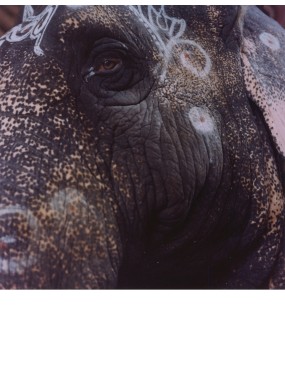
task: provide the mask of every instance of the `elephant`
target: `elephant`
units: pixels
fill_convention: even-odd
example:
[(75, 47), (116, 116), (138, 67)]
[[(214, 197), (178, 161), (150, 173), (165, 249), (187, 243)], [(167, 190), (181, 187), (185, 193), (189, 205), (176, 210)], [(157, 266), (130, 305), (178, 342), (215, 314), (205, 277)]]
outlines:
[(285, 287), (284, 233), (285, 79), (285, 33), (281, 26), (253, 6), (57, 6), (49, 5), (39, 10), (30, 6), (25, 7), (22, 22), (0, 38), (0, 206), (0, 287), (4, 289), (272, 289)]

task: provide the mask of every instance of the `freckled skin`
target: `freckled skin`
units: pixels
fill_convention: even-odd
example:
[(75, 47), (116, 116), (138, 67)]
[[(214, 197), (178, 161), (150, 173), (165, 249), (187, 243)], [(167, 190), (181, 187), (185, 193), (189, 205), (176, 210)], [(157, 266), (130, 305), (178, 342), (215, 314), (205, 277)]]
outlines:
[[(149, 30), (130, 8), (122, 6), (88, 6), (80, 8), (59, 7), (46, 29), (40, 46), (45, 55), (37, 56), (33, 50), (35, 41), (28, 39), (15, 43), (4, 43), (0, 49), (0, 210), (11, 210), (0, 216), (0, 284), (2, 288), (272, 288), (285, 287), (283, 244), (283, 218), (284, 208), (282, 152), (277, 150), (264, 111), (252, 94), (246, 78), (250, 75), (241, 59), (241, 49), (252, 23), (259, 23), (261, 30), (263, 19), (255, 8), (245, 14), (237, 7), (208, 6), (166, 7), (167, 15), (175, 19), (184, 19), (188, 25), (181, 39), (195, 41), (192, 50), (181, 43), (173, 48), (166, 69), (163, 55)], [(91, 75), (102, 52), (110, 59), (110, 53), (124, 49), (123, 64), (119, 71), (106, 75)], [(272, 23), (269, 33), (278, 31), (280, 44), (285, 43), (284, 32)], [(281, 63), (276, 59), (276, 71)], [(166, 70), (162, 81), (161, 70)]]

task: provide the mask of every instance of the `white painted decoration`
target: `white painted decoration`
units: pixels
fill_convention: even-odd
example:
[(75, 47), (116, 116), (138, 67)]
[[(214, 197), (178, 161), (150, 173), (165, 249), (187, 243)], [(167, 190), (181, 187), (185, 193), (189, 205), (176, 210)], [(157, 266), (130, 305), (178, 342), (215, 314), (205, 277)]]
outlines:
[(187, 25), (185, 20), (168, 16), (163, 5), (158, 8), (158, 11), (154, 6), (150, 5), (144, 8), (140, 5), (136, 6), (129, 6), (129, 8), (145, 26), (151, 35), (163, 58), (164, 64), (161, 76), (161, 81), (165, 78), (168, 66), (173, 57), (173, 53), (175, 48), (179, 47), (190, 53), (196, 47), (204, 57), (205, 61), (204, 67), (198, 70), (189, 59), (187, 63), (180, 55), (182, 65), (188, 69), (195, 75), (201, 78), (203, 78), (209, 74), (212, 64), (209, 56), (202, 46), (193, 40), (182, 38), (185, 32)]
[(4, 258), (0, 257), (0, 273), (5, 274), (15, 275), (16, 274), (20, 275), (24, 273), (26, 269), (36, 264), (37, 260), (33, 257), (23, 258)]
[(278, 38), (271, 34), (267, 32), (264, 32), (259, 35), (259, 38), (263, 44), (270, 48), (271, 50), (276, 51), (280, 49), (280, 43), (278, 39)]
[[(202, 78), (208, 75), (209, 72), (211, 68), (211, 61), (205, 50), (198, 44), (193, 41), (192, 41), (189, 47), (187, 48), (180, 54), (180, 58), (182, 65), (198, 77)], [(196, 68), (194, 64), (194, 57), (192, 57), (192, 48), (195, 47), (201, 52), (205, 59), (205, 63), (203, 68), (201, 69)]]
[(59, 5), (48, 5), (39, 15), (35, 16), (32, 6), (26, 6), (24, 12), (23, 19), (23, 23), (14, 27), (3, 36), (0, 39), (0, 46), (6, 41), (12, 43), (18, 42), (27, 39), (35, 40), (35, 44), (34, 49), (35, 54), (39, 56), (44, 55), (43, 51), (40, 46), (45, 32), (47, 27), (55, 13)]
[(189, 112), (188, 115), (191, 122), (191, 123), (196, 130), (200, 132), (207, 133), (213, 132), (215, 127), (215, 123), (208, 109), (203, 107), (192, 107)]

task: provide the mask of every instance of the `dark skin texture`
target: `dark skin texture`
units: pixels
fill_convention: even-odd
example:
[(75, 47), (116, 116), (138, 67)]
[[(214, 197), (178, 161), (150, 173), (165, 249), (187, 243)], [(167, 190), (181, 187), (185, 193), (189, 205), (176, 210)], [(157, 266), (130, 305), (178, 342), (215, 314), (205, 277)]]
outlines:
[[(235, 6), (165, 7), (168, 17), (185, 20), (187, 25), (179, 42), (168, 55), (160, 51), (150, 31), (130, 8), (121, 6), (91, 6), (77, 9), (59, 7), (48, 25), (40, 46), (44, 53), (41, 57), (34, 52), (35, 41), (27, 38), (20, 42), (5, 42), (0, 49), (0, 123), (1, 127), (0, 164), (2, 179), (0, 192), (2, 213), (0, 220), (0, 283), (3, 288), (261, 288), (284, 287), (283, 245), (283, 217), (284, 209), (282, 153), (274, 141), (261, 107), (249, 90), (250, 75), (245, 75), (241, 52), (243, 44), (243, 24), (250, 28), (252, 18), (262, 25), (270, 20), (255, 8), (250, 14)], [(199, 119), (202, 126), (211, 127), (209, 132), (197, 129), (192, 113), (196, 108), (202, 112)], [(207, 62), (203, 50), (211, 62), (207, 72), (201, 73)], [(166, 44), (169, 39), (160, 30), (160, 36)], [(199, 45), (189, 45), (189, 39)]]
[[(0, 36), (5, 33), (10, 29), (21, 22), (21, 16), (23, 12), (23, 6), (15, 6), (13, 5), (9, 6), (0, 6)], [(278, 22), (284, 27), (285, 23), (285, 5), (273, 6), (268, 6), (264, 5), (259, 7), (263, 12), (274, 19)], [(33, 6), (37, 14), (43, 10), (44, 6)]]

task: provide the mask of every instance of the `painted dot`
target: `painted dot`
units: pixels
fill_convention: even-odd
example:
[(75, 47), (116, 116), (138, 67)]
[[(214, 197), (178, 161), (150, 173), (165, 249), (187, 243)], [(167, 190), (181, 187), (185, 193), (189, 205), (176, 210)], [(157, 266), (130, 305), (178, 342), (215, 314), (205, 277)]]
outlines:
[(189, 112), (189, 118), (194, 128), (199, 131), (205, 133), (214, 131), (215, 123), (209, 112), (206, 108), (200, 107), (192, 107)]
[(275, 51), (280, 49), (280, 43), (278, 39), (273, 35), (269, 33), (265, 32), (264, 32), (259, 35), (259, 38), (263, 44), (270, 48), (271, 50)]
[(193, 56), (192, 58), (190, 52), (186, 51), (184, 51), (181, 55), (181, 59), (184, 65), (186, 66), (190, 64), (191, 65), (195, 64), (194, 63), (193, 60)]
[[(202, 78), (208, 75), (211, 69), (211, 61), (208, 55), (204, 49), (200, 45), (193, 41), (188, 40), (187, 44), (190, 45), (180, 54), (180, 58), (182, 65), (198, 77)], [(200, 60), (196, 58), (200, 55), (203, 59), (205, 61), (201, 64)]]

